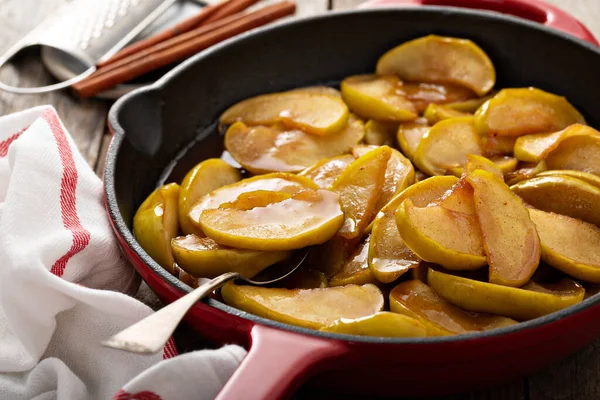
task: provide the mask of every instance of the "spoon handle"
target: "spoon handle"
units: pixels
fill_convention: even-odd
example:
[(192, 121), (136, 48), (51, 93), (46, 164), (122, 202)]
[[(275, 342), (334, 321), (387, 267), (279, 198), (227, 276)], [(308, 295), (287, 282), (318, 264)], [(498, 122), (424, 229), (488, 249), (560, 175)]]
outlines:
[(236, 272), (230, 272), (221, 275), (200, 286), (191, 292), (120, 332), (110, 338), (101, 344), (106, 346), (131, 352), (142, 353), (155, 353), (163, 349), (164, 346), (174, 331), (189, 309), (198, 301), (214, 290), (219, 288), (229, 281), (240, 277), (241, 275)]

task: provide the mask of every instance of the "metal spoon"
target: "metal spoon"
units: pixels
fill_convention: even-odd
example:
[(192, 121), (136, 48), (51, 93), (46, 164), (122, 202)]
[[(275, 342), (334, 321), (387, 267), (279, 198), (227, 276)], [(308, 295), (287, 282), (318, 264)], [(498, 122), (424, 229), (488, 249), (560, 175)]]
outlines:
[(113, 336), (101, 344), (110, 347), (137, 353), (155, 353), (161, 350), (189, 309), (198, 301), (213, 291), (221, 287), (231, 280), (240, 279), (257, 286), (262, 286), (282, 280), (294, 272), (304, 261), (308, 254), (308, 250), (296, 252), (291, 257), (264, 270), (251, 280), (236, 272), (225, 273), (200, 286), (188, 294)]

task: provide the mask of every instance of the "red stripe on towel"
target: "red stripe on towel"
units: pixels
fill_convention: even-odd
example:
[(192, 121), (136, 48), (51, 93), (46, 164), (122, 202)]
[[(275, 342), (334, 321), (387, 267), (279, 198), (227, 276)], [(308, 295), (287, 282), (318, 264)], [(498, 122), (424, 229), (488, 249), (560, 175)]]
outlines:
[(23, 132), (29, 128), (29, 125), (6, 139), (0, 142), (0, 157), (6, 157), (10, 146), (14, 141), (20, 137)]
[(145, 391), (134, 393), (127, 393), (124, 389), (120, 389), (112, 398), (112, 400), (162, 400), (160, 396), (150, 391)]
[(48, 110), (43, 113), (42, 117), (46, 122), (50, 128), (56, 142), (63, 169), (63, 173), (61, 181), (60, 200), (61, 214), (64, 227), (72, 233), (73, 239), (72, 245), (68, 252), (66, 253), (53, 264), (50, 271), (57, 276), (62, 276), (66, 267), (68, 261), (75, 255), (83, 250), (90, 243), (90, 232), (81, 225), (77, 212), (76, 203), (76, 191), (78, 179), (78, 174), (72, 152), (65, 133), (62, 128), (55, 112)]
[(178, 353), (173, 337), (171, 337), (167, 342), (164, 347), (163, 354), (163, 359), (167, 359), (172, 358), (178, 355)]

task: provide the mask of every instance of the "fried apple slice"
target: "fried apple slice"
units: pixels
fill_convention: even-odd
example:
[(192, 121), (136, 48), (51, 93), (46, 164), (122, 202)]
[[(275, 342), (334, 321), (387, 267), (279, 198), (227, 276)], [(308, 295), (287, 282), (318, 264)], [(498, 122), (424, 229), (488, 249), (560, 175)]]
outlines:
[(463, 112), (468, 113), (475, 113), (480, 106), (497, 94), (497, 91), (493, 90), (482, 97), (472, 98), (464, 100), (454, 101), (450, 103), (444, 104), (449, 108), (454, 110)]
[(376, 68), (377, 74), (385, 75), (390, 74), (397, 74), (401, 79), (405, 79), (410, 81), (452, 83), (464, 86), (472, 90), (480, 96), (484, 95), (492, 89), (495, 83), (496, 75), (494, 67), (490, 59), (482, 49), (470, 40), (450, 37), (443, 37), (435, 35), (430, 35), (406, 42), (388, 51), (378, 60)]
[(490, 313), (511, 318), (521, 321), (536, 318), (562, 309), (581, 302), (585, 294), (584, 288), (579, 284), (569, 279), (564, 279), (556, 284), (539, 284), (531, 281), (521, 288), (518, 288), (478, 281), (444, 273), (430, 268), (428, 274), (428, 283), (437, 294), (456, 306), (468, 311)]
[(344, 214), (339, 204), (340, 196), (332, 191), (305, 189), (284, 200), (267, 196), (268, 191), (252, 192), (256, 194), (251, 201), (225, 203), (227, 207), (220, 206), (216, 209), (204, 210), (199, 219), (199, 225), (205, 234), (220, 244), (243, 249), (271, 251), (293, 250), (312, 245), (324, 243), (336, 234), (344, 222)]
[(562, 143), (565, 139), (576, 136), (599, 136), (600, 132), (588, 126), (579, 124), (574, 124), (558, 132), (527, 135), (518, 137), (515, 143), (514, 150), (514, 154), (517, 159), (527, 162), (538, 162), (545, 158)]
[(246, 169), (255, 174), (261, 174), (271, 172), (299, 172), (321, 160), (346, 153), (364, 137), (364, 124), (358, 119), (351, 116), (346, 127), (335, 133), (325, 136), (317, 136), (308, 134), (301, 130), (295, 129), (288, 129), (280, 125), (270, 127), (264, 126), (248, 126), (241, 122), (236, 122), (228, 128), (225, 137), (225, 146), (234, 159)]
[(449, 269), (462, 270), (477, 269), (487, 264), (482, 242), (481, 231), (475, 216), (451, 210), (441, 206), (437, 205), (420, 208), (415, 206), (410, 199), (405, 199), (400, 205), (395, 215), (396, 222), (401, 238), (412, 251), (423, 260), (441, 265)]
[(290, 91), (293, 92), (302, 92), (314, 94), (327, 95), (339, 98), (341, 98), (341, 93), (339, 90), (329, 86), (323, 86), (318, 85), (314, 86), (310, 86), (297, 88)]
[(419, 118), (412, 122), (402, 123), (398, 126), (397, 137), (398, 143), (403, 154), (413, 161), (419, 144), (424, 136), (426, 135), (430, 128), (425, 118)]
[(386, 337), (424, 337), (428, 335), (428, 330), (422, 323), (413, 318), (400, 314), (382, 311), (370, 316), (354, 319), (348, 319), (342, 318), (336, 321), (332, 324), (322, 328), (320, 330), (325, 332), (363, 336)]
[(548, 169), (560, 170), (562, 169), (575, 170), (600, 175), (600, 136), (577, 136), (565, 139), (560, 145), (547, 156), (546, 161)]
[(368, 252), (370, 240), (370, 236), (368, 236), (363, 243), (361, 243), (356, 251), (349, 258), (344, 264), (341, 270), (331, 278), (330, 283), (331, 286), (342, 286), (350, 284), (354, 284), (361, 285), (369, 283), (375, 283), (376, 281), (368, 265)]
[(383, 296), (379, 288), (370, 284), (360, 286), (356, 285), (311, 289), (286, 289), (236, 285), (231, 281), (222, 288), (221, 293), (225, 302), (229, 305), (261, 317), (306, 328), (318, 329), (332, 324), (341, 318), (360, 318), (375, 314), (383, 309), (384, 301)]
[(547, 169), (545, 160), (543, 160), (538, 163), (532, 163), (518, 162), (515, 171), (510, 172), (506, 174), (505, 180), (507, 184), (511, 187), (517, 183), (525, 180), (530, 179), (536, 176)]
[(498, 94), (481, 106), (475, 115), (477, 131), (482, 135), (493, 136), (519, 136), (531, 134), (552, 132), (561, 130), (575, 123), (586, 124), (583, 117), (565, 98), (534, 88), (510, 88), (501, 90)]
[(320, 187), (324, 189), (329, 188), (334, 181), (356, 158), (350, 154), (345, 154), (340, 156), (329, 158), (325, 158), (317, 162), (310, 167), (304, 170), (297, 175), (306, 177), (312, 180)]
[(395, 220), (395, 212), (404, 199), (409, 198), (418, 206), (423, 207), (439, 198), (457, 182), (456, 178), (449, 176), (438, 176), (422, 181), (407, 188), (381, 209), (374, 221), (371, 233), (371, 238), (368, 255), (368, 266), (377, 280), (384, 283), (392, 282), (409, 270), (417, 266), (420, 261), (419, 257), (404, 243), (398, 231)]
[(323, 272), (328, 279), (330, 279), (342, 270), (349, 258), (353, 255), (360, 245), (360, 238), (346, 239), (339, 236), (335, 236), (323, 244), (312, 247), (309, 252), (307, 262), (309, 268)]
[(240, 272), (244, 277), (251, 278), (267, 267), (285, 259), (291, 254), (287, 251), (271, 252), (238, 249), (220, 245), (212, 239), (191, 234), (186, 236), (176, 237), (171, 240), (173, 255), (178, 266), (194, 277), (213, 278), (227, 272)]
[(390, 310), (416, 319), (428, 328), (430, 336), (440, 336), (488, 330), (515, 324), (515, 320), (499, 316), (467, 312), (456, 307), (440, 296), (424, 283), (418, 280), (410, 280), (398, 284), (390, 293)]
[(220, 117), (220, 124), (230, 125), (239, 121), (249, 125), (271, 125), (281, 121), (289, 128), (300, 129), (315, 135), (327, 135), (335, 133), (342, 129), (346, 124), (349, 116), (348, 107), (341, 99), (328, 94), (312, 93), (304, 91), (291, 91), (255, 96), (237, 103), (226, 110)]
[(179, 229), (178, 218), (178, 205), (180, 186), (175, 183), (170, 183), (157, 189), (148, 196), (137, 210), (134, 216), (133, 223), (133, 229), (135, 237), (141, 246), (158, 264), (171, 273), (174, 274), (174, 261), (170, 243), (172, 238), (176, 237)]
[(521, 199), (511, 192), (508, 186), (495, 175), (483, 170), (476, 170), (467, 175), (466, 179), (473, 188), (476, 212), (483, 237), (483, 245), (489, 266), (489, 279), (491, 283), (515, 287), (520, 287), (529, 280), (537, 268), (540, 258), (540, 248), (539, 237), (535, 225), (531, 220), (529, 213)]
[(527, 203), (536, 208), (544, 211), (557, 213), (579, 219), (596, 225), (600, 225), (600, 213), (597, 211), (600, 204), (600, 189), (574, 177), (566, 176), (543, 176), (522, 181), (510, 187), (512, 191), (519, 196)]
[(477, 96), (473, 91), (461, 85), (446, 83), (414, 82), (403, 82), (403, 86), (398, 91), (414, 104), (418, 113), (422, 113), (430, 104), (446, 104), (461, 101), (466, 101)]
[(402, 86), (402, 82), (395, 76), (357, 75), (344, 79), (340, 85), (343, 99), (346, 103), (351, 111), (365, 118), (370, 118), (382, 121), (410, 121), (416, 119), (418, 115), (413, 103), (404, 96), (398, 93), (398, 89)]
[(540, 237), (541, 247), (541, 256), (542, 260), (572, 277), (593, 283), (600, 283), (600, 229), (595, 225), (566, 216), (534, 209), (529, 209), (530, 215), (532, 220), (536, 225)]
[(366, 144), (368, 145), (383, 146), (381, 145), (393, 146), (395, 143), (395, 134), (398, 128), (398, 124), (396, 123), (384, 122), (371, 119), (365, 124), (365, 135), (364, 139)]
[(359, 236), (369, 224), (377, 211), (375, 207), (382, 193), (387, 165), (392, 153), (391, 149), (386, 146), (382, 146), (365, 154), (356, 160), (339, 175), (331, 186), (331, 190), (339, 194), (345, 217), (344, 224), (337, 234), (347, 239), (351, 239)]
[(203, 196), (223, 186), (235, 183), (242, 179), (241, 172), (221, 159), (209, 159), (199, 163), (187, 173), (182, 182), (179, 193), (178, 208), (179, 224), (181, 229), (184, 234), (189, 234), (193, 233), (200, 237), (205, 236), (199, 229), (189, 221), (188, 216), (190, 210), (195, 203)]
[(535, 175), (539, 177), (548, 176), (565, 176), (574, 178), (579, 179), (596, 187), (600, 189), (600, 176), (580, 171), (570, 170), (551, 170), (547, 171), (543, 171)]
[(484, 154), (488, 157), (503, 156), (512, 156), (514, 151), (514, 146), (518, 137), (502, 136), (496, 136), (494, 137), (484, 137), (482, 138)]
[(300, 267), (290, 275), (278, 283), (278, 286), (289, 289), (312, 289), (329, 287), (328, 281), (323, 272), (302, 267)]
[(500, 180), (504, 179), (502, 170), (499, 165), (495, 163), (491, 160), (485, 157), (477, 155), (469, 154), (467, 157), (467, 162), (463, 171), (462, 176), (466, 178), (470, 174), (476, 170), (479, 169), (490, 172)]
[(439, 104), (432, 103), (427, 106), (424, 112), (423, 117), (427, 119), (429, 125), (433, 125), (440, 121), (450, 118), (459, 117), (465, 117), (472, 116), (472, 114), (459, 111), (453, 109)]
[(261, 190), (275, 192), (280, 192), (293, 194), (307, 188), (316, 190), (320, 187), (311, 180), (307, 178), (288, 173), (272, 173), (245, 179), (236, 183), (219, 188), (200, 198), (196, 204), (191, 209), (188, 215), (189, 219), (194, 225), (198, 226), (200, 216), (204, 210), (218, 208), (221, 204), (234, 201), (238, 198), (240, 194)]
[(443, 175), (452, 168), (465, 166), (466, 160), (466, 154), (474, 154), (478, 155), (482, 154), (482, 145), (480, 139), (475, 130), (473, 117), (460, 117), (458, 118), (452, 118), (441, 121), (434, 125), (421, 140), (417, 148), (415, 156), (413, 160), (419, 169), (431, 175)]

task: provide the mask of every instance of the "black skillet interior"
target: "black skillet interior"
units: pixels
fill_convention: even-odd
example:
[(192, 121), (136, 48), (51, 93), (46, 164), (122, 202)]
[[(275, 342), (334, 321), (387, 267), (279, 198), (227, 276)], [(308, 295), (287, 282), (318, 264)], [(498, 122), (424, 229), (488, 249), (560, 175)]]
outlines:
[[(254, 95), (309, 85), (337, 82), (347, 75), (373, 72), (377, 58), (391, 48), (407, 40), (433, 33), (470, 39), (482, 47), (492, 59), (497, 72), (497, 88), (533, 86), (567, 97), (584, 115), (591, 126), (600, 127), (600, 51), (595, 47), (572, 37), (524, 20), (490, 13), (453, 8), (427, 7), (421, 8), (365, 10), (341, 12), (280, 24), (235, 38), (204, 52), (185, 62), (151, 87), (139, 90), (120, 99), (110, 111), (109, 120), (116, 135), (108, 154), (105, 178), (108, 207), (117, 228), (143, 260), (167, 281), (183, 290), (190, 290), (165, 272), (135, 242), (130, 230), (135, 210), (152, 190), (166, 179), (179, 182), (187, 171), (202, 159), (220, 156), (223, 146), (215, 122), (222, 111), (235, 102)], [(595, 297), (575, 307), (530, 322), (519, 324), (517, 329), (549, 321), (597, 302)], [(228, 312), (264, 322), (262, 318), (254, 317), (212, 300), (213, 305)], [(290, 325), (271, 323), (292, 330)], [(182, 152), (187, 146), (191, 149), (181, 158)], [(501, 328), (492, 334), (509, 331)]]

